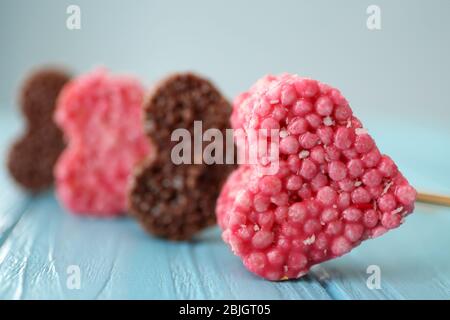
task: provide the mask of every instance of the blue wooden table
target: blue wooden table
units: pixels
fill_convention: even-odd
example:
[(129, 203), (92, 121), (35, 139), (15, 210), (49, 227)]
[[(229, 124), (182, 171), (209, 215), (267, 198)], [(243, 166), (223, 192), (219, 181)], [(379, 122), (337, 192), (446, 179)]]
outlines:
[[(416, 212), (408, 218), (402, 227), (382, 237), (365, 243), (344, 257), (317, 266), (302, 280), (276, 283), (265, 281), (250, 274), (220, 239), (220, 231), (216, 228), (206, 231), (192, 243), (172, 243), (153, 238), (144, 233), (131, 218), (107, 220), (79, 218), (64, 211), (51, 192), (34, 197), (25, 194), (13, 184), (3, 166), (0, 171), (0, 299), (120, 299), (124, 298), (141, 299), (408, 299), (425, 298), (450, 299), (450, 208), (417, 203)], [(438, 132), (410, 124), (403, 127), (374, 119), (370, 121), (369, 130), (378, 142), (381, 149), (393, 157), (413, 184), (426, 190), (450, 193), (450, 142), (450, 131)], [(11, 108), (0, 108), (0, 154), (4, 160), (11, 139), (21, 131), (21, 121)], [(379, 266), (381, 273), (381, 289), (369, 289), (367, 268), (371, 265)], [(80, 276), (79, 290), (67, 283), (75, 267)]]

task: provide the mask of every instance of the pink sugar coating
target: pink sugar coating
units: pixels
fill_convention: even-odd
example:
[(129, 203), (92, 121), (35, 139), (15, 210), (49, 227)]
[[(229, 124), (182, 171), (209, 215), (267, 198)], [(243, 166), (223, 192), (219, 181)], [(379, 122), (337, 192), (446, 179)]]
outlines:
[(139, 161), (143, 160), (150, 151), (150, 143), (144, 133), (141, 108), (144, 90), (138, 80), (130, 77), (110, 75), (106, 70), (98, 69), (88, 74), (80, 76), (64, 87), (58, 102), (55, 120), (64, 132), (68, 145), (58, 161), (55, 170), (57, 194), (62, 203), (72, 212), (85, 215), (106, 216), (114, 216), (122, 214), (126, 211), (126, 184), (132, 169)]
[(365, 240), (379, 236), (401, 224), (406, 216), (413, 211), (416, 192), (399, 171), (391, 158), (381, 154), (369, 134), (364, 130), (345, 99), (338, 90), (314, 80), (286, 74), (279, 76), (267, 76), (257, 82), (249, 91), (242, 94), (235, 100), (231, 122), (234, 128), (254, 129), (273, 128), (288, 132), (280, 140), (279, 171), (273, 175), (263, 175), (258, 168), (264, 164), (243, 165), (228, 178), (218, 199), (216, 211), (219, 225), (223, 230), (222, 237), (250, 271), (270, 280), (281, 280), (301, 277), (315, 264), (346, 254)]

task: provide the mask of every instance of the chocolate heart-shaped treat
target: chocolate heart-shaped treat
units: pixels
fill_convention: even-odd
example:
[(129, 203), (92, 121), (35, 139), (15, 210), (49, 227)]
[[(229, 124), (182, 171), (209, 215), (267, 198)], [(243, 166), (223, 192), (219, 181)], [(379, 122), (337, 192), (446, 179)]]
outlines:
[[(171, 75), (153, 88), (144, 105), (146, 131), (157, 150), (155, 157), (146, 161), (136, 168), (130, 184), (129, 193), (129, 209), (147, 231), (157, 236), (175, 240), (188, 240), (199, 231), (215, 223), (215, 204), (222, 184), (235, 165), (220, 164), (216, 163), (208, 164), (203, 161), (203, 149), (208, 143), (203, 142), (201, 135), (209, 129), (218, 129), (225, 139), (225, 131), (229, 126), (231, 107), (229, 103), (209, 81), (191, 73)], [(174, 159), (174, 148), (182, 142), (172, 136), (177, 129), (188, 136), (184, 143), (191, 146), (191, 151), (182, 163)], [(200, 138), (200, 152), (194, 150), (195, 137)], [(195, 132), (200, 127), (202, 132)]]
[[(381, 154), (374, 141), (354, 115), (348, 103), (338, 90), (314, 80), (302, 78), (295, 75), (284, 74), (280, 76), (266, 76), (248, 91), (236, 98), (232, 118), (232, 128), (259, 131), (276, 130), (279, 138), (270, 141), (278, 144), (277, 170), (269, 173), (261, 169), (273, 163), (259, 163), (242, 166), (231, 175), (223, 189), (217, 205), (218, 222), (223, 230), (223, 239), (242, 260), (247, 268), (258, 275), (271, 280), (279, 280), (302, 277), (315, 264), (346, 254), (366, 239), (374, 238), (400, 225), (406, 216), (413, 211), (416, 192), (400, 172), (390, 157)], [(250, 143), (249, 149), (257, 147)], [(238, 148), (247, 147), (239, 144)]]
[(38, 192), (48, 188), (53, 184), (53, 169), (56, 162), (64, 147), (63, 137), (61, 132), (57, 127), (53, 120), (53, 114), (56, 106), (56, 102), (59, 94), (64, 85), (69, 81), (70, 77), (65, 71), (52, 68), (43, 68), (30, 75), (25, 81), (21, 90), (20, 97), (21, 109), (26, 121), (26, 126), (25, 133), (13, 145), (10, 151), (8, 161), (8, 166), (10, 174), (19, 185), (32, 192)]

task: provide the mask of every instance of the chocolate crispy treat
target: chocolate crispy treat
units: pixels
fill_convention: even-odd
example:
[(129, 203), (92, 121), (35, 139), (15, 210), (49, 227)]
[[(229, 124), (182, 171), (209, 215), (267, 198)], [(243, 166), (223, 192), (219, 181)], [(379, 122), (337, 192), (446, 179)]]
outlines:
[[(135, 216), (147, 231), (157, 236), (175, 240), (187, 240), (191, 238), (199, 231), (215, 223), (215, 204), (223, 182), (235, 165), (217, 164), (208, 165), (203, 160), (201, 164), (194, 164), (194, 148), (194, 121), (201, 121), (203, 132), (211, 128), (219, 129), (225, 138), (225, 129), (229, 127), (229, 119), (231, 112), (231, 105), (210, 82), (194, 74), (187, 73), (173, 75), (160, 82), (153, 90), (144, 104), (145, 119), (145, 128), (156, 149), (156, 157), (145, 161), (136, 169), (132, 178), (129, 190), (129, 205), (131, 213)], [(183, 163), (178, 165), (174, 164), (171, 158), (172, 148), (180, 142), (171, 140), (172, 132), (177, 129), (185, 129), (190, 132), (192, 151), (190, 164)]]
[(62, 134), (53, 121), (53, 114), (59, 93), (64, 85), (71, 78), (64, 71), (57, 69), (49, 68), (45, 68), (37, 71), (30, 75), (24, 82), (19, 98), (22, 112), (26, 121), (26, 132), (13, 145), (10, 151), (7, 165), (10, 173), (17, 183), (24, 188), (32, 192), (39, 192), (51, 186), (53, 182), (53, 168), (60, 154), (64, 148), (64, 143)]

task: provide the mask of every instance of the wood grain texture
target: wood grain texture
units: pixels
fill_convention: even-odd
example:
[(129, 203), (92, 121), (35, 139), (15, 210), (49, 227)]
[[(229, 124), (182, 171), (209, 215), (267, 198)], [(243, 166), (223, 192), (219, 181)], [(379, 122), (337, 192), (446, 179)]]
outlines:
[[(450, 299), (450, 256), (448, 248), (450, 241), (450, 208), (420, 204), (402, 227), (380, 238), (365, 243), (346, 256), (315, 267), (308, 276), (296, 281), (274, 283), (262, 280), (247, 272), (238, 258), (234, 256), (221, 240), (219, 229), (213, 228), (204, 233), (192, 243), (173, 243), (153, 238), (145, 234), (131, 218), (103, 220), (76, 217), (62, 210), (51, 191), (35, 198), (25, 194), (13, 184), (2, 166), (0, 173), (0, 299), (409, 299), (422, 298)], [(405, 151), (393, 150), (394, 157), (414, 184), (448, 193), (449, 172), (438, 174), (443, 167), (449, 164), (434, 158), (434, 168), (421, 164), (421, 154), (414, 158)], [(11, 112), (0, 111), (2, 133), (0, 139), (0, 152), (4, 160), (8, 144), (21, 124)], [(366, 270), (369, 265), (378, 265), (381, 270), (381, 290), (371, 290), (365, 285), (368, 277)], [(66, 285), (67, 269), (71, 265), (78, 265), (81, 271), (81, 290), (69, 290)], [(383, 150), (396, 149), (388, 134), (385, 139), (378, 138)], [(397, 135), (406, 150), (415, 148), (408, 144), (409, 136)], [(449, 151), (444, 151), (440, 148), (436, 153), (448, 156)], [(446, 138), (436, 134), (439, 142)], [(436, 178), (430, 179), (430, 174)]]

